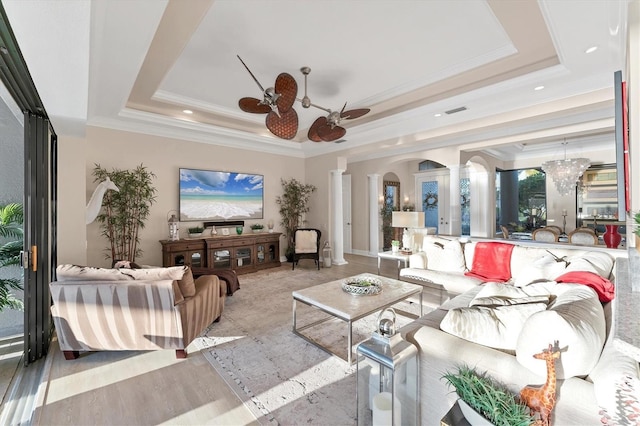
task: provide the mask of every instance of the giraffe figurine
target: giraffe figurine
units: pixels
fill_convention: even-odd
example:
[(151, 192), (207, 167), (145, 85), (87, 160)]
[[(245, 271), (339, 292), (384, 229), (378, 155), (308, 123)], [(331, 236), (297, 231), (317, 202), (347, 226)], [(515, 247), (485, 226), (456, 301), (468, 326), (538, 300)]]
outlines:
[(530, 409), (532, 413), (538, 412), (540, 420), (534, 424), (545, 426), (549, 426), (551, 413), (556, 401), (556, 379), (555, 360), (560, 357), (560, 351), (557, 340), (554, 345), (550, 344), (548, 348), (537, 354), (533, 355), (534, 358), (541, 359), (546, 361), (547, 375), (547, 379), (544, 385), (540, 386), (525, 386), (520, 393), (520, 398)]

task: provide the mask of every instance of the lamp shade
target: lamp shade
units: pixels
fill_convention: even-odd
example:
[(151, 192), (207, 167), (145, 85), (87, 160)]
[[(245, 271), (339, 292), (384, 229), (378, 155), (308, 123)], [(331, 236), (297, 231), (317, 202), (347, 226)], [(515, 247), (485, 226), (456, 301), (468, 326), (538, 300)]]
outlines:
[(414, 212), (396, 211), (392, 211), (392, 227), (407, 228), (424, 228), (425, 218), (424, 212)]

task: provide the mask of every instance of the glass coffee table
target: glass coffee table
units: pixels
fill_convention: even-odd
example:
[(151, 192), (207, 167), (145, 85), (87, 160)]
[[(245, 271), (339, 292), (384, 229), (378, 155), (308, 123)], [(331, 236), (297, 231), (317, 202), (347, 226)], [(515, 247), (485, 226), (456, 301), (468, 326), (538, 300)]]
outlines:
[[(346, 361), (350, 366), (353, 360), (352, 353), (353, 343), (352, 326), (353, 322), (380, 311), (408, 298), (415, 295), (419, 295), (420, 311), (420, 317), (423, 313), (422, 306), (422, 286), (366, 273), (355, 276), (359, 278), (376, 278), (382, 282), (382, 291), (375, 295), (352, 295), (342, 290), (342, 281), (353, 277), (345, 278), (313, 286), (305, 289), (292, 292), (293, 300), (293, 332), (321, 349)], [(347, 353), (345, 357), (322, 343), (303, 333), (303, 331), (332, 319), (339, 319), (347, 323)], [(329, 316), (299, 327), (297, 323), (297, 303), (302, 303), (327, 313)], [(412, 318), (417, 318), (417, 316), (400, 311), (396, 312)]]

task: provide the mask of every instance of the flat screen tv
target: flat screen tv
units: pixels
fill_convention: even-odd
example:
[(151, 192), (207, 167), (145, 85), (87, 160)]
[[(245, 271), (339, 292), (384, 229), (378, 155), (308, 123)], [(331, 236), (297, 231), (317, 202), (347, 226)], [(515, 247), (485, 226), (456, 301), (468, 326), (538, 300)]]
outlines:
[(263, 175), (241, 173), (180, 168), (179, 193), (180, 221), (227, 221), (263, 218)]

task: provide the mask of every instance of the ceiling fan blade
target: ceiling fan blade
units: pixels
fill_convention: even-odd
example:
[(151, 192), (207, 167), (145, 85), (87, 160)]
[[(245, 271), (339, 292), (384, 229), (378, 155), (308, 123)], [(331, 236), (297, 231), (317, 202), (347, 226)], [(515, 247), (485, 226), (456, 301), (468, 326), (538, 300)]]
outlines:
[(239, 100), (239, 106), (242, 111), (250, 113), (262, 114), (263, 113), (269, 113), (272, 109), (267, 105), (261, 104), (259, 99), (248, 97), (244, 97)]
[(341, 118), (346, 119), (353, 119), (358, 118), (370, 112), (370, 108), (365, 108), (361, 109), (357, 109), (345, 111), (341, 113)]
[(280, 95), (276, 101), (279, 111), (284, 112), (288, 111), (292, 106), (296, 99), (298, 89), (296, 80), (288, 73), (282, 73), (278, 75), (275, 84), (275, 92)]
[(318, 128), (318, 134), (320, 138), (324, 141), (329, 142), (337, 140), (345, 136), (346, 132), (346, 129), (340, 126), (336, 126), (332, 128), (328, 125), (326, 126), (322, 126)]
[(308, 133), (308, 137), (311, 141), (318, 142), (322, 142), (322, 140), (318, 134), (318, 128), (323, 126), (328, 127), (328, 124), (325, 116), (321, 116), (316, 119), (309, 129)]
[(293, 139), (297, 133), (298, 127), (298, 116), (295, 109), (290, 108), (287, 112), (280, 111), (280, 118), (277, 113), (273, 111), (269, 112), (266, 118), (266, 126), (276, 136), (283, 139)]

